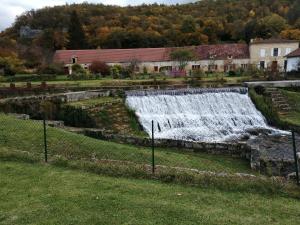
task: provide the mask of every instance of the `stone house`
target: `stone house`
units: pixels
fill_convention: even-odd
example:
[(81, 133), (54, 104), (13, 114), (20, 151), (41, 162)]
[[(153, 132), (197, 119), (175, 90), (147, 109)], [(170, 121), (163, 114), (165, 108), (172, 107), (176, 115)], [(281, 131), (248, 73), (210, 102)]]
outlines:
[(275, 39), (271, 39), (263, 40), (261, 39), (251, 40), (249, 45), (250, 57), (250, 63), (256, 65), (261, 69), (267, 69), (283, 71), (287, 70), (287, 60), (285, 56), (295, 50), (299, 48), (299, 41), (291, 40)]
[(249, 64), (254, 64), (263, 69), (272, 66), (281, 68), (285, 68), (287, 62), (284, 56), (293, 51), (299, 47), (298, 41), (276, 40), (257, 40), (251, 42), (249, 46), (246, 44), (228, 44), (206, 45), (193, 46), (177, 48), (148, 48), (126, 49), (105, 49), (83, 50), (57, 50), (54, 56), (54, 62), (63, 63), (66, 69), (66, 73), (72, 74), (72, 65), (77, 63), (88, 69), (93, 61), (102, 61), (111, 66), (116, 65), (127, 66), (131, 64), (135, 64), (135, 69), (137, 73), (146, 70), (150, 73), (155, 73), (166, 72), (171, 75), (179, 69), (179, 62), (173, 61), (170, 56), (171, 52), (177, 49), (188, 49), (193, 52), (194, 59), (188, 62), (184, 71), (191, 71), (200, 69), (204, 71), (221, 72), (235, 71), (241, 68), (246, 69)]
[(287, 60), (287, 67), (286, 71), (289, 72), (297, 71), (298, 73), (300, 70), (300, 48), (297, 49), (286, 56)]

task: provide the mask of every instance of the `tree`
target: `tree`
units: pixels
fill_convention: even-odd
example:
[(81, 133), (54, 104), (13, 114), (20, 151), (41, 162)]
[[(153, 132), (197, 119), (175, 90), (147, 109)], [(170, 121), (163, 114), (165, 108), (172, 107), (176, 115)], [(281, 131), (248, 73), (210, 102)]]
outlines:
[(293, 6), (290, 6), (287, 16), (289, 21), (292, 23), (296, 22), (296, 21), (300, 16), (300, 0), (296, 0), (292, 5)]
[(184, 70), (188, 62), (189, 61), (190, 61), (194, 58), (194, 54), (191, 50), (187, 49), (179, 49), (172, 51), (170, 54), (170, 56), (173, 61), (177, 61), (179, 65), (179, 69), (182, 70)]
[(289, 29), (282, 31), (280, 34), (280, 36), (284, 39), (299, 40), (300, 40), (300, 29)]
[(282, 17), (276, 14), (272, 14), (272, 15), (265, 17), (261, 19), (260, 24), (261, 28), (266, 30), (267, 33), (270, 33), (271, 36), (275, 35), (281, 32), (287, 25), (287, 21)]
[(192, 33), (196, 31), (196, 23), (193, 17), (191, 16), (189, 16), (185, 18), (182, 23), (181, 28), (181, 32), (186, 33)]
[(14, 75), (18, 72), (20, 72), (23, 68), (23, 64), (21, 60), (19, 58), (15, 57), (0, 57), (0, 70), (3, 71), (4, 75), (9, 76)]
[(94, 74), (99, 74), (103, 75), (103, 76), (111, 74), (110, 73), (110, 69), (108, 65), (104, 62), (100, 61), (94, 61), (90, 66), (90, 71)]
[(72, 11), (70, 19), (70, 22), (68, 31), (69, 39), (68, 48), (71, 49), (83, 49), (87, 48), (87, 44), (84, 31), (82, 27), (81, 23), (76, 12), (77, 11)]

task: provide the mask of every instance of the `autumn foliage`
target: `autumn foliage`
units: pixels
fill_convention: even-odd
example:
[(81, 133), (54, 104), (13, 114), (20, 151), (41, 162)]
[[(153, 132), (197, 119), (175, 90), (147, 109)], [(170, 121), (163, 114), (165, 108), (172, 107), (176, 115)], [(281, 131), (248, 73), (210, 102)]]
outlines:
[(110, 69), (108, 65), (104, 62), (98, 61), (94, 61), (90, 66), (90, 71), (94, 74), (100, 74), (104, 76), (109, 75), (110, 73)]

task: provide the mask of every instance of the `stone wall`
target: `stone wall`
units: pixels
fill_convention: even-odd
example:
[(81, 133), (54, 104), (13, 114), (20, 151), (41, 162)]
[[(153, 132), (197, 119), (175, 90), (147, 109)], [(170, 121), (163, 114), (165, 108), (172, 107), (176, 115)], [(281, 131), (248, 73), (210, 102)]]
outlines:
[[(161, 139), (155, 139), (154, 143), (155, 147), (170, 148), (178, 148), (187, 151), (198, 152), (202, 152), (219, 155), (228, 155), (232, 157), (251, 159), (251, 149), (244, 143), (215, 143), (193, 142), (179, 140)], [(86, 129), (82, 132), (87, 136), (103, 140), (112, 140), (118, 143), (127, 144), (137, 145), (141, 146), (150, 147), (152, 146), (152, 140), (149, 138), (135, 137), (120, 135), (112, 134), (108, 134), (100, 130)]]

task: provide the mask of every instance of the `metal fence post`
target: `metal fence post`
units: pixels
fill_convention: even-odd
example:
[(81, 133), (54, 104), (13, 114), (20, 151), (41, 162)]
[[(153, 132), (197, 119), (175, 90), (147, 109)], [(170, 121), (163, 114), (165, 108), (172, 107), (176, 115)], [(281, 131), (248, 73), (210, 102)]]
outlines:
[(295, 133), (293, 129), (292, 131), (293, 146), (294, 156), (295, 161), (296, 173), (297, 185), (300, 185), (299, 178), (299, 169), (298, 165), (297, 152), (296, 148)]
[(154, 152), (154, 122), (152, 119), (152, 172), (154, 175), (155, 171), (155, 162), (154, 159), (155, 161)]
[(43, 122), (44, 138), (44, 151), (45, 161), (47, 164), (48, 160), (47, 143), (47, 137), (46, 122), (46, 117), (44, 116)]

